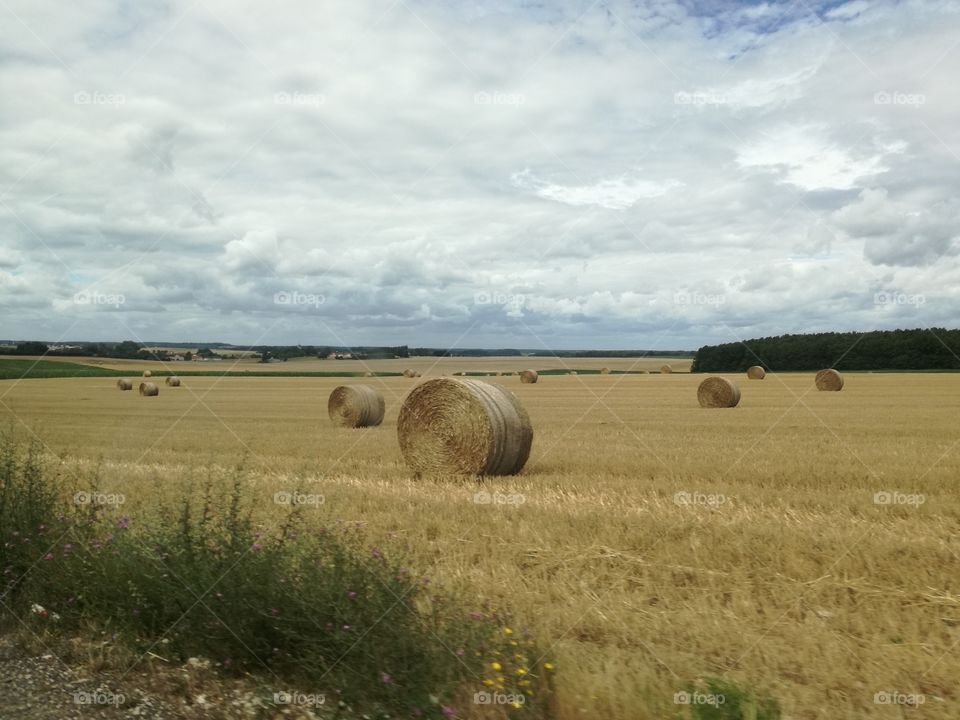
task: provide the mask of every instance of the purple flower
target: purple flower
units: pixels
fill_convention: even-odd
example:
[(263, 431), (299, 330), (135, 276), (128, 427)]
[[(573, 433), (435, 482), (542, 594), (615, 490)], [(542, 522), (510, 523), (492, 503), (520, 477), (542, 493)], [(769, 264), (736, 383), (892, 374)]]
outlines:
[(384, 683), (390, 683), (392, 679), (391, 675), (385, 672), (381, 672), (381, 681)]
[(262, 546), (259, 542), (255, 542), (250, 548), (254, 551), (259, 551), (262, 547)]
[(47, 561), (53, 560), (54, 557), (52, 553), (48, 553), (42, 558)]
[(441, 710), (444, 716), (448, 718), (452, 718), (456, 716), (456, 711), (451, 707), (447, 705), (442, 705)]
[(357, 597), (357, 592), (353, 591), (349, 591), (347, 595), (349, 599), (353, 599)]
[(128, 529), (130, 520), (128, 517), (125, 516), (118, 519), (117, 524), (117, 528), (123, 530)]
[(68, 553), (72, 552), (73, 548), (73, 544), (68, 543), (63, 546), (64, 553)]
[(271, 615), (276, 616), (280, 614), (280, 610), (279, 609), (274, 607), (275, 608), (271, 608), (270, 613), (271, 611)]
[(485, 617), (482, 613), (474, 611), (469, 612), (469, 617), (473, 620), (481, 620)]
[(371, 551), (372, 557), (377, 560), (382, 560), (383, 558), (382, 552), (377, 547), (373, 547)]

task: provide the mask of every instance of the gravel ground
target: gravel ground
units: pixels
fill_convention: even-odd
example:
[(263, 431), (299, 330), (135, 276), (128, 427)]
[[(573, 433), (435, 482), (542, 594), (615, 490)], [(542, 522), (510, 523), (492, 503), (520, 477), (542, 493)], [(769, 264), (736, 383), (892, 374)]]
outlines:
[(153, 669), (149, 676), (132, 673), (120, 683), (105, 677), (92, 677), (80, 668), (69, 667), (51, 654), (32, 655), (23, 651), (11, 638), (0, 635), (0, 720), (72, 720), (94, 718), (101, 720), (137, 719), (142, 720), (270, 720), (277, 717), (286, 720), (316, 720), (328, 716), (304, 707), (286, 706), (277, 707), (263, 700), (263, 691), (258, 696), (250, 682), (224, 681), (211, 670), (205, 661), (191, 658), (186, 665)]

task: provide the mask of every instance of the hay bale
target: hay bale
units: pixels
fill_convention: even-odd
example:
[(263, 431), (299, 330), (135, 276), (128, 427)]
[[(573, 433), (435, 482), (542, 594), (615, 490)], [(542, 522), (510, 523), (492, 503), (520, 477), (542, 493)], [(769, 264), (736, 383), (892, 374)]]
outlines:
[(527, 413), (514, 395), (501, 386), (476, 379), (431, 379), (409, 392), (401, 408), (398, 420), (398, 439), (405, 461), (418, 474), (506, 475), (520, 472), (529, 456), (533, 437), (533, 430)]
[(578, 374), (577, 371), (572, 370), (567, 372), (568, 375), (576, 375)]
[(167, 376), (165, 382), (165, 384), (172, 387), (179, 387), (181, 384), (181, 379), (175, 376)]
[(127, 379), (118, 379), (116, 384), (118, 389), (122, 391), (127, 391), (132, 390), (133, 386), (131, 380)]
[(139, 386), (139, 394), (142, 396), (159, 396), (159, 389), (155, 383), (151, 382), (141, 382)]
[(820, 391), (839, 391), (843, 388), (844, 382), (842, 375), (834, 369), (830, 368), (817, 372), (815, 379), (816, 388)]
[(604, 375), (612, 373), (609, 367), (604, 367), (600, 369), (600, 374), (604, 374)]
[(673, 372), (672, 368), (669, 364), (665, 364), (660, 367), (660, 373), (663, 374), (670, 374)]
[(373, 372), (369, 371), (368, 371), (364, 373), (364, 377), (372, 377), (374, 376)]
[(152, 373), (150, 370), (147, 370), (143, 371), (142, 376), (143, 377), (147, 378), (152, 377)]
[(747, 375), (748, 379), (759, 379), (761, 380), (765, 378), (765, 371), (763, 367), (759, 366), (752, 366), (747, 369)]
[(367, 385), (351, 385), (336, 387), (328, 398), (328, 413), (331, 420), (335, 425), (354, 428), (359, 427), (370, 427), (380, 425), (383, 419), (385, 410), (385, 402), (383, 397), (373, 388)]
[(698, 387), (697, 395), (700, 406), (707, 408), (729, 408), (734, 407), (739, 403), (741, 395), (739, 387), (733, 381), (714, 375), (703, 380)]
[(405, 369), (403, 372), (403, 376), (410, 378), (416, 377), (416, 372), (411, 369)]
[(538, 379), (538, 374), (536, 370), (531, 369), (527, 369), (519, 372), (521, 383), (528, 384), (532, 384), (537, 383)]

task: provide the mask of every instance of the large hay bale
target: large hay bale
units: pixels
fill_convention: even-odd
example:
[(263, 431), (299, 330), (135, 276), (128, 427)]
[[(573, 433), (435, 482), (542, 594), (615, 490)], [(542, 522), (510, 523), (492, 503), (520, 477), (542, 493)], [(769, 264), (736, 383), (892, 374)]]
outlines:
[(179, 387), (181, 384), (181, 379), (175, 376), (167, 376), (165, 382), (166, 385), (173, 387)]
[(527, 369), (519, 372), (521, 383), (530, 384), (537, 383), (538, 379), (538, 374), (536, 370), (531, 369)]
[(146, 370), (142, 372), (142, 377), (148, 378), (152, 376), (152, 372), (150, 370)]
[(403, 376), (410, 378), (416, 377), (416, 372), (411, 369), (405, 369), (403, 372)]
[(816, 388), (820, 391), (839, 391), (843, 388), (844, 382), (842, 375), (834, 369), (830, 368), (817, 372), (815, 379)]
[(612, 373), (609, 367), (604, 367), (600, 369), (600, 374), (604, 374), (604, 375)]
[(669, 364), (665, 364), (660, 367), (660, 373), (663, 374), (670, 374), (674, 371), (672, 371), (672, 367)]
[(159, 392), (159, 388), (152, 382), (141, 382), (139, 386), (139, 394), (142, 396), (158, 396)]
[(739, 387), (731, 380), (716, 375), (703, 380), (698, 387), (697, 395), (700, 406), (707, 408), (727, 408), (734, 407), (739, 403), (741, 395)]
[(123, 378), (118, 379), (116, 384), (119, 390), (123, 391), (127, 391), (132, 390), (133, 386), (131, 380)]
[(364, 377), (372, 377), (375, 375), (370, 371), (368, 371), (364, 373)]
[(761, 380), (765, 378), (765, 371), (763, 367), (759, 366), (752, 366), (747, 369), (747, 375), (748, 379), (759, 379)]
[(383, 397), (373, 388), (367, 385), (351, 385), (336, 387), (328, 398), (328, 413), (331, 420), (335, 425), (346, 427), (370, 427), (380, 425), (383, 419), (385, 410), (385, 402)]
[(398, 439), (405, 461), (418, 474), (506, 475), (520, 472), (529, 456), (533, 435), (533, 431), (528, 415), (516, 397), (502, 386), (473, 379), (442, 379), (429, 380), (411, 391), (402, 405), (398, 420)]

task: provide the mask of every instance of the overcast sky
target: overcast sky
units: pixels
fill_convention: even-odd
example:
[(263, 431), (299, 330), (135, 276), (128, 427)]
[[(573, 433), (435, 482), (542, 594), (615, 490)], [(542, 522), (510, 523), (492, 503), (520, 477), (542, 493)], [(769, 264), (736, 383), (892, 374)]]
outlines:
[(960, 2), (938, 2), (567, 2), (387, 0), (240, 2), (234, 0), (0, 0), (0, 339), (222, 341), (246, 344), (406, 344), (451, 347), (678, 348), (786, 332), (933, 326), (955, 327), (960, 303), (960, 90)]

